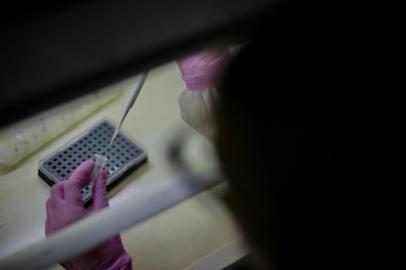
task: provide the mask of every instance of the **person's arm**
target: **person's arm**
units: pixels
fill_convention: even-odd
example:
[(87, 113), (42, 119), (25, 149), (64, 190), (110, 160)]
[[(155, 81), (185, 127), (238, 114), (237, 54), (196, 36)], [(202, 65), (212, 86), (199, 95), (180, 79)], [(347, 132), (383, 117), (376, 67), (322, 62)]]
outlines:
[[(47, 236), (59, 230), (64, 227), (81, 219), (87, 214), (82, 201), (80, 190), (84, 187), (89, 184), (91, 172), (95, 161), (87, 160), (78, 167), (67, 180), (54, 185), (51, 190), (51, 195), (46, 204), (47, 220), (46, 218), (45, 231)], [(100, 269), (107, 270), (128, 270), (132, 269), (132, 260), (125, 250), (119, 235), (97, 247), (67, 261), (60, 263), (64, 268), (70, 270)], [(97, 178), (93, 187), (93, 212), (108, 207), (108, 200), (106, 188), (107, 172), (103, 170), (99, 177)]]

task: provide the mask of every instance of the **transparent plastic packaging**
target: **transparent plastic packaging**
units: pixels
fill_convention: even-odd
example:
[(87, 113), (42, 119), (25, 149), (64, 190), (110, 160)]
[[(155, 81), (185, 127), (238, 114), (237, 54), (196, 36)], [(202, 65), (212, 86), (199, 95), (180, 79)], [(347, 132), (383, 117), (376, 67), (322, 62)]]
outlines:
[(113, 87), (93, 93), (81, 98), (72, 101), (22, 121), (0, 130), (0, 166), (13, 166), (48, 142), (61, 134), (80, 121), (89, 116), (104, 105), (118, 97), (120, 91), (122, 87)]
[(215, 87), (210, 87), (198, 91), (194, 91), (184, 90), (181, 94), (178, 99), (178, 103), (180, 108), (180, 114), (183, 120), (190, 126), (196, 130), (210, 140), (214, 137), (214, 127), (212, 117), (213, 106), (217, 99), (217, 91)]

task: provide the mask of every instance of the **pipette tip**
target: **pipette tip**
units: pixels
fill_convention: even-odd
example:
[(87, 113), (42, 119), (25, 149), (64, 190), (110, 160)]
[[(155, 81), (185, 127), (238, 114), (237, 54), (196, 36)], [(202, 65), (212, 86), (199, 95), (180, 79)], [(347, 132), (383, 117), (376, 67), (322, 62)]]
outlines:
[(113, 144), (114, 140), (116, 137), (119, 131), (119, 127), (118, 126), (115, 130), (113, 135), (109, 143), (108, 147), (109, 147)]

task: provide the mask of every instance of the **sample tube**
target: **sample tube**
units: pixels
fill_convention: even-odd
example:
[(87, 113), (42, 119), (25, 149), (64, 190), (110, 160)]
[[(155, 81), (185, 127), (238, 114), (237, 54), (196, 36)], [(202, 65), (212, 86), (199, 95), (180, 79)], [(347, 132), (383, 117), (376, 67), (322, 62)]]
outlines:
[(95, 154), (95, 163), (91, 174), (91, 178), (89, 186), (92, 187), (93, 187), (95, 181), (99, 175), (106, 164), (108, 159), (102, 155), (98, 154)]

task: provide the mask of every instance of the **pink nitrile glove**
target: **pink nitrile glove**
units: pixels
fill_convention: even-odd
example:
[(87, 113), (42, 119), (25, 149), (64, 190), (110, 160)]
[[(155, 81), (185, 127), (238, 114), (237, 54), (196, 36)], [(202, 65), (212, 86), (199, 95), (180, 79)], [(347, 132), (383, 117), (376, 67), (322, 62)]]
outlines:
[(179, 67), (182, 73), (182, 79), (185, 81), (187, 89), (193, 91), (200, 90), (216, 85), (222, 76), (226, 67), (231, 60), (232, 56), (228, 49), (224, 48), (225, 49), (208, 49), (195, 54), (185, 58), (177, 61)]
[[(80, 190), (89, 184), (91, 174), (94, 164), (94, 160), (87, 160), (77, 167), (68, 180), (66, 180), (54, 185), (51, 190), (51, 195), (46, 204), (47, 219), (45, 226), (45, 231), (47, 236), (81, 219), (87, 215), (82, 199)], [(113, 238), (101, 244), (97, 247), (78, 256), (61, 263), (64, 268), (70, 270), (100, 269), (117, 270), (127, 270), (132, 269), (131, 257), (126, 253), (119, 235)], [(93, 207), (92, 212), (96, 212), (108, 206), (108, 200), (106, 186), (108, 176), (107, 172), (103, 169), (93, 186)]]

